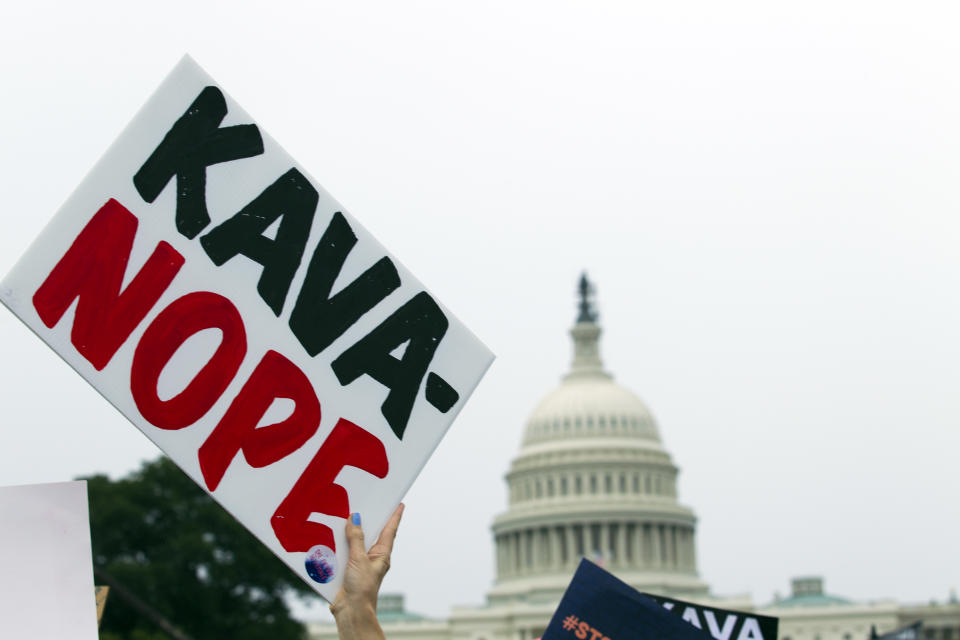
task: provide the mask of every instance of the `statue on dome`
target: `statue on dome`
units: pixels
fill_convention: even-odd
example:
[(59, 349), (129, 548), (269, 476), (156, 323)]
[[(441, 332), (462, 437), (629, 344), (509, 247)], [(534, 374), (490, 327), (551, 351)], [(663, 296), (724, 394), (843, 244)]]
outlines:
[(583, 272), (579, 282), (578, 289), (580, 300), (578, 307), (579, 311), (577, 319), (577, 323), (594, 323), (598, 319), (598, 315), (592, 304), (591, 298), (595, 292), (595, 288), (592, 283), (588, 280), (586, 272)]

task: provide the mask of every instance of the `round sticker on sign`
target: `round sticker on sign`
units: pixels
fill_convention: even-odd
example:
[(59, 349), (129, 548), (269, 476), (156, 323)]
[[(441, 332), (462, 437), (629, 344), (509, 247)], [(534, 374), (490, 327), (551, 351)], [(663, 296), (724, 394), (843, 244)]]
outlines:
[(325, 545), (317, 545), (308, 550), (305, 560), (305, 564), (306, 570), (311, 579), (322, 584), (328, 583), (335, 575), (337, 562), (335, 552)]

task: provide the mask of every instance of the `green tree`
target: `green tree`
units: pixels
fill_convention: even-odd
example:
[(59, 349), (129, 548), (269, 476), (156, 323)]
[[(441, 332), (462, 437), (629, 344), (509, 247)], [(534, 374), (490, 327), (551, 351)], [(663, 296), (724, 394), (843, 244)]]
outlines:
[(306, 636), (304, 625), (291, 617), (286, 599), (290, 594), (313, 595), (313, 591), (165, 456), (114, 482), (102, 474), (88, 478), (92, 544), (97, 583), (113, 583), (101, 626), (102, 640), (160, 640), (175, 635), (163, 629), (165, 621), (193, 640), (218, 639), (299, 639)]

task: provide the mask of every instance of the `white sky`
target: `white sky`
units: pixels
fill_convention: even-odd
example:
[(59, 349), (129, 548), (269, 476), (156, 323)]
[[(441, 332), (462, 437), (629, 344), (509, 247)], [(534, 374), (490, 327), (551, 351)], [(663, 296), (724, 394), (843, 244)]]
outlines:
[[(187, 51), (499, 356), (411, 492), (386, 590), (405, 591), (409, 610), (444, 617), (452, 604), (479, 604), (493, 578), (492, 517), (505, 507), (504, 473), (519, 444), (525, 418), (569, 363), (576, 276), (585, 267), (598, 284), (607, 368), (650, 405), (681, 474), (680, 499), (698, 513), (699, 571), (717, 594), (750, 593), (763, 604), (798, 574), (823, 574), (829, 592), (858, 599), (943, 600), (960, 581), (960, 474), (956, 465), (960, 448), (960, 40), (960, 9), (948, 2), (497, 2), (267, 3), (217, 2), (17, 2), (0, 8), (0, 65), (2, 76), (0, 275), (7, 271), (181, 55)], [(0, 485), (56, 481), (100, 471), (123, 475), (157, 450), (6, 310), (0, 315), (0, 381), (4, 411), (0, 433)]]

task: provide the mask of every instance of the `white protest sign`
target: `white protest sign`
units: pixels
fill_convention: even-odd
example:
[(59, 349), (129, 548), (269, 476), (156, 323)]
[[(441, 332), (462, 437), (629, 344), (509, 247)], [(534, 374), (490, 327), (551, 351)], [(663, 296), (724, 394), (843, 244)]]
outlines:
[(0, 285), (0, 299), (176, 463), (325, 598), (333, 599), (339, 587), (346, 556), (344, 517), (360, 512), (370, 545), (492, 361), (492, 354), (190, 59), (184, 57)]
[(80, 481), (47, 484), (0, 487), (0, 621), (3, 638), (33, 638), (39, 640), (96, 640), (98, 633), (86, 483)]

